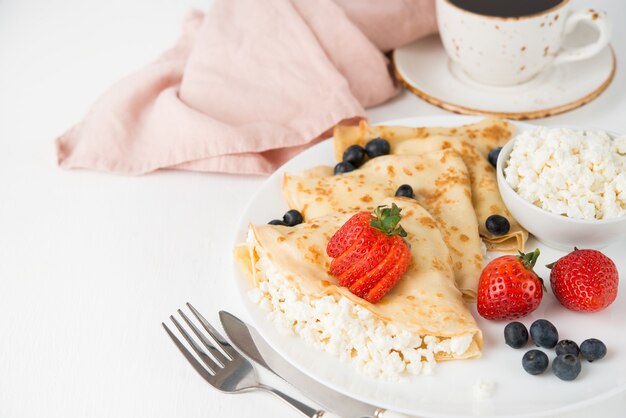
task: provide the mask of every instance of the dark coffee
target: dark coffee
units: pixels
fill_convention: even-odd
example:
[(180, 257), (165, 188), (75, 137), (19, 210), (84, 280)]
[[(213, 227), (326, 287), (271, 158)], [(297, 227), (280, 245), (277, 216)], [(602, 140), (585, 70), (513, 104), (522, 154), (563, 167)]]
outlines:
[(478, 14), (500, 17), (518, 17), (536, 14), (552, 8), (566, 0), (447, 0), (451, 3), (462, 9)]

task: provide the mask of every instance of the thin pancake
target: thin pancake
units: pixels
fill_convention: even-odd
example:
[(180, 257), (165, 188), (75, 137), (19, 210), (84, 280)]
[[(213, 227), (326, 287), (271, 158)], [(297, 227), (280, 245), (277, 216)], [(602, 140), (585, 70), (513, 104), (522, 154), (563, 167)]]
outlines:
[[(461, 154), (471, 176), (472, 196), (481, 235), (490, 250), (501, 251), (523, 251), (528, 234), (513, 218), (504, 204), (498, 191), (495, 171), (487, 160), (488, 153), (495, 147), (502, 146), (512, 137), (515, 128), (508, 122), (498, 119), (486, 119), (478, 123), (451, 128), (433, 127), (370, 126), (362, 121), (359, 126), (337, 126), (334, 131), (335, 157), (340, 160), (344, 150), (351, 145), (358, 144), (363, 146), (371, 139), (381, 137), (390, 142), (392, 154), (419, 154), (438, 149), (452, 148)], [(504, 216), (509, 220), (511, 227), (508, 233), (500, 236), (495, 235), (486, 229), (485, 222), (488, 217), (496, 214)]]
[[(400, 155), (410, 155), (426, 153), (441, 149), (454, 149), (460, 154), (467, 167), (470, 176), (472, 196), (472, 201), (478, 222), (479, 231), (490, 250), (503, 251), (518, 250), (523, 251), (528, 234), (517, 222), (509, 212), (501, 198), (499, 191), (494, 167), (478, 152), (478, 148), (466, 140), (452, 140), (448, 137), (442, 136), (431, 136), (428, 140), (416, 139), (411, 139), (403, 141), (397, 145), (395, 152)], [(492, 215), (501, 215), (508, 219), (510, 224), (510, 231), (503, 235), (495, 235), (486, 228), (486, 219)]]
[(283, 193), (290, 208), (299, 210), (307, 220), (332, 213), (372, 210), (388, 197), (392, 197), (401, 184), (411, 184), (418, 201), (434, 218), (450, 251), (457, 285), (467, 299), (475, 300), (478, 281), (482, 267), (482, 253), (478, 226), (471, 198), (470, 178), (462, 158), (456, 151), (450, 149), (415, 155), (390, 155), (371, 159), (356, 171), (334, 176), (332, 167), (320, 166), (296, 176), (285, 174), (283, 182)]
[(328, 273), (330, 259), (326, 254), (325, 248), (332, 234), (351, 217), (353, 213), (327, 215), (291, 228), (271, 225), (250, 226), (250, 240), (246, 247), (238, 247), (235, 256), (246, 272), (250, 274), (257, 285), (263, 278), (264, 271), (259, 268), (259, 259), (271, 263), (273, 270), (279, 272), (297, 292), (313, 299), (331, 295), (338, 301), (342, 296), (372, 313), (375, 317), (387, 323), (392, 323), (399, 330), (404, 330), (422, 337), (433, 336), (443, 339), (462, 336), (471, 337), (467, 350), (457, 354), (441, 352), (434, 357), (438, 360), (473, 358), (480, 356), (482, 345), (482, 334), (455, 285), (449, 252), (434, 219), (430, 214), (412, 199), (394, 198), (381, 202), (389, 205), (394, 202), (403, 209), (402, 225), (408, 234), (407, 239), (411, 246), (412, 261), (410, 267), (395, 287), (377, 304), (372, 304), (354, 295), (345, 288), (337, 285), (336, 278)]

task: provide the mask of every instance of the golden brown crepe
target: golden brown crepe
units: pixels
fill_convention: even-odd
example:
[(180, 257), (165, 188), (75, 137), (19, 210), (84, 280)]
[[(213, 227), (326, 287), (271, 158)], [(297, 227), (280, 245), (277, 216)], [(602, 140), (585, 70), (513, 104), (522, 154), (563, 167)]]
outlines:
[[(410, 267), (393, 289), (376, 304), (372, 304), (352, 294), (347, 288), (338, 286), (336, 278), (328, 273), (331, 259), (326, 255), (326, 246), (332, 234), (351, 217), (353, 213), (327, 215), (293, 227), (268, 225), (250, 226), (248, 243), (237, 248), (234, 255), (256, 285), (265, 280), (269, 270), (277, 272), (288, 281), (289, 285), (310, 299), (332, 295), (337, 302), (343, 296), (372, 313), (377, 318), (387, 323), (392, 323), (399, 330), (405, 330), (422, 337), (433, 336), (442, 339), (466, 336), (467, 348), (463, 353), (435, 353), (436, 360), (474, 358), (480, 356), (482, 345), (482, 334), (456, 287), (449, 252), (435, 221), (428, 212), (412, 199), (402, 198), (392, 198), (380, 203), (389, 204), (395, 203), (403, 209), (401, 224), (408, 234), (406, 238), (411, 246), (412, 261)], [(271, 263), (271, 269), (262, 266)]]
[(482, 267), (482, 253), (478, 226), (471, 197), (470, 178), (463, 160), (455, 150), (448, 149), (413, 155), (391, 155), (374, 158), (355, 171), (334, 176), (332, 167), (319, 166), (298, 176), (285, 173), (283, 181), (283, 194), (290, 208), (299, 210), (307, 220), (332, 213), (372, 210), (388, 197), (393, 197), (400, 184), (412, 185), (418, 203), (426, 209), (434, 218), (450, 251), (457, 286), (468, 300), (475, 300), (478, 281)]
[(490, 150), (496, 147), (504, 145), (513, 135), (516, 128), (508, 122), (500, 119), (490, 118), (473, 124), (451, 127), (415, 127), (393, 126), (371, 126), (362, 120), (358, 126), (337, 125), (334, 129), (334, 138), (335, 156), (337, 160), (341, 162), (343, 151), (348, 147), (355, 144), (363, 146), (370, 140), (377, 137), (385, 138), (391, 144), (391, 153), (394, 153), (394, 146), (407, 139), (422, 139), (434, 136), (448, 136), (463, 140), (467, 140), (476, 146), (480, 154), (486, 157)]
[[(486, 119), (478, 123), (451, 128), (433, 127), (370, 126), (362, 121), (359, 126), (337, 126), (334, 131), (335, 157), (340, 160), (345, 149), (354, 144), (364, 145), (373, 138), (381, 137), (389, 141), (392, 154), (419, 154), (438, 149), (454, 149), (461, 154), (470, 174), (472, 197), (481, 235), (489, 249), (497, 251), (523, 250), (528, 234), (513, 218), (504, 204), (498, 190), (495, 170), (486, 159), (491, 149), (503, 145), (512, 137), (515, 128), (508, 122), (498, 119)], [(510, 230), (506, 235), (497, 236), (488, 231), (485, 226), (485, 222), (488, 217), (496, 214), (505, 216), (511, 224)]]

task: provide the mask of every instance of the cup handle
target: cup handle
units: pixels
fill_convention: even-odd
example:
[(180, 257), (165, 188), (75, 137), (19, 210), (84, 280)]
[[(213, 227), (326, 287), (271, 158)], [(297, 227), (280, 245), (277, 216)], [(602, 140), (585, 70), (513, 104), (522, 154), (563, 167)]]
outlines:
[(554, 65), (587, 59), (599, 53), (609, 42), (611, 34), (611, 26), (608, 20), (605, 12), (598, 11), (591, 9), (587, 9), (575, 13), (569, 16), (566, 21), (564, 34), (565, 36), (573, 32), (576, 27), (580, 22), (587, 21), (596, 26), (600, 35), (597, 40), (591, 44), (562, 51), (557, 54), (553, 62)]

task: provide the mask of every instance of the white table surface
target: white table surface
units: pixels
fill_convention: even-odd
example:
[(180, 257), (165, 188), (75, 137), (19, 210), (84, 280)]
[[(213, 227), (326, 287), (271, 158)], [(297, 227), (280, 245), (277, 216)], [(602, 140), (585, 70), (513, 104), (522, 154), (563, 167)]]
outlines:
[[(134, 179), (85, 171), (67, 171), (56, 168), (53, 138), (79, 120), (93, 100), (114, 81), (155, 58), (178, 37), (181, 19), (190, 8), (208, 9), (210, 1), (194, 0), (113, 0), (94, 2), (74, 0), (0, 0), (0, 417), (237, 417), (268, 416), (288, 418), (299, 416), (267, 394), (225, 395), (213, 390), (189, 367), (164, 334), (159, 323), (189, 300), (216, 323), (219, 308), (245, 316), (231, 279), (231, 252), (233, 232), (248, 199), (264, 179), (260, 177), (163, 172)], [(599, 99), (580, 109), (535, 123), (544, 124), (585, 124), (626, 133), (626, 27), (626, 1), (578, 1), (574, 4), (606, 9), (616, 23), (613, 43), (620, 63), (614, 83)], [(367, 111), (372, 122), (419, 115), (446, 114), (406, 92), (390, 102)], [(567, 416), (623, 417), (626, 398), (622, 395)]]

